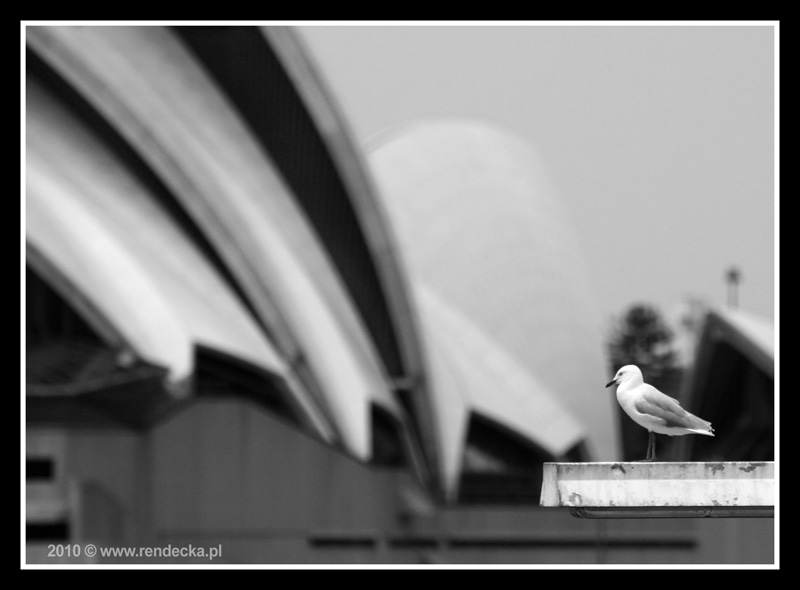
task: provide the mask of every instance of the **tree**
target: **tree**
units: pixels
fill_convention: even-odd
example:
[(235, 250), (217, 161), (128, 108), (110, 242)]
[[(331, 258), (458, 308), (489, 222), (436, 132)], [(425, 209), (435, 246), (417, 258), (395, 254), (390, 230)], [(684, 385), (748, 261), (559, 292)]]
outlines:
[(642, 370), (648, 380), (657, 381), (673, 372), (677, 367), (677, 354), (673, 346), (674, 334), (655, 307), (645, 304), (635, 304), (612, 326), (610, 337), (607, 344), (612, 375), (622, 366), (629, 364), (635, 364)]

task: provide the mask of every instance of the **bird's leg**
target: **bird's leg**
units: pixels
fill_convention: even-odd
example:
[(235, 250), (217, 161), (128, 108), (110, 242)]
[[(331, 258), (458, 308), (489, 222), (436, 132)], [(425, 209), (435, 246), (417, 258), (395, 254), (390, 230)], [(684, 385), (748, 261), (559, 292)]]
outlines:
[(649, 431), (649, 435), (647, 451), (646, 461), (656, 461), (655, 448), (655, 434), (653, 431)]

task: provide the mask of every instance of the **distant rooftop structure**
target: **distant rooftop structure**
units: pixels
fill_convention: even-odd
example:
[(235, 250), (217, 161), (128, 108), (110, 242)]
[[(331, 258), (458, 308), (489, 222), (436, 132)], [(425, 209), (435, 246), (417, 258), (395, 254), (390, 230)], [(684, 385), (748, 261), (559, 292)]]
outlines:
[[(390, 130), (373, 142), (369, 161), (411, 279), (484, 334), (517, 363), (519, 370), (540, 385), (536, 388), (565, 410), (586, 432), (585, 457), (614, 460), (618, 453), (612, 401), (599, 390), (605, 381), (604, 347), (598, 327), (599, 317), (579, 243), (556, 194), (543, 160), (534, 145), (515, 134), (482, 122), (454, 119), (420, 121)], [(502, 403), (503, 390), (484, 394)]]
[(774, 326), (771, 321), (737, 309), (710, 309), (705, 317), (696, 347), (694, 360), (684, 380), (681, 396), (683, 404), (713, 423), (717, 436), (708, 440), (695, 440), (701, 437), (683, 437), (680, 441), (681, 456), (694, 460), (751, 461), (774, 461), (775, 335)]

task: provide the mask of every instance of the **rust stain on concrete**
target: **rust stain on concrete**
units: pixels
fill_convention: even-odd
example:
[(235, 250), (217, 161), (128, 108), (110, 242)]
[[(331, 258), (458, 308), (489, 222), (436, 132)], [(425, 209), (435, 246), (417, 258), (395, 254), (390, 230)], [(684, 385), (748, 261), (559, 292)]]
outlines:
[(569, 502), (573, 505), (580, 506), (582, 502), (582, 498), (580, 494), (576, 493), (572, 493), (569, 497)]

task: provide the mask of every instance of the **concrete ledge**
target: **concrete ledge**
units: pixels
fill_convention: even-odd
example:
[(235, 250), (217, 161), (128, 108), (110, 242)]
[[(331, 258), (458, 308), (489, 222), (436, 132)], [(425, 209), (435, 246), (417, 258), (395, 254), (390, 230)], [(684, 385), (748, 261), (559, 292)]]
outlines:
[(613, 462), (603, 463), (545, 463), (543, 467), (543, 481), (539, 505), (547, 507), (568, 507), (574, 516), (585, 518), (687, 517), (774, 517), (774, 462)]

